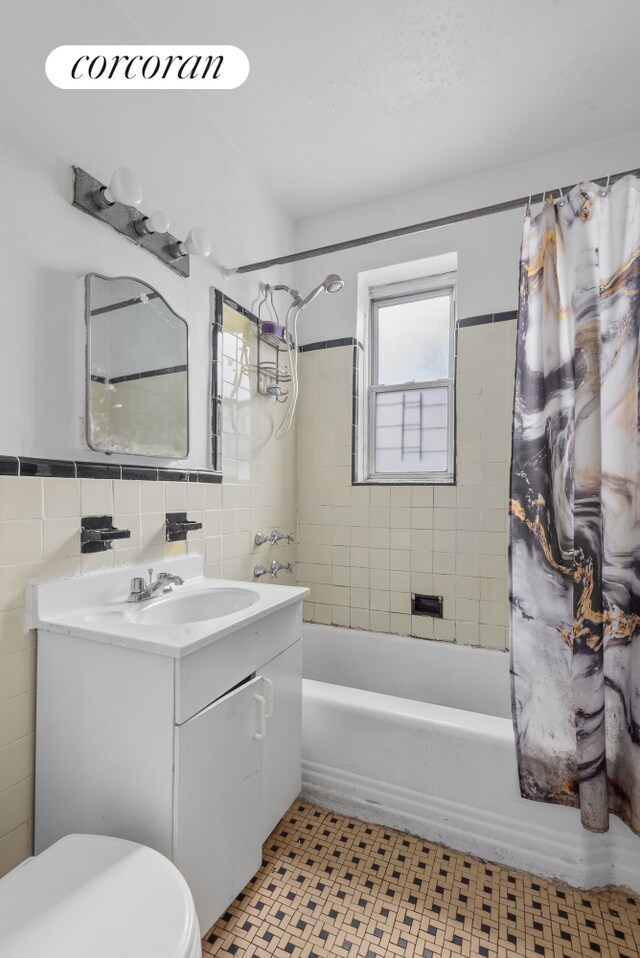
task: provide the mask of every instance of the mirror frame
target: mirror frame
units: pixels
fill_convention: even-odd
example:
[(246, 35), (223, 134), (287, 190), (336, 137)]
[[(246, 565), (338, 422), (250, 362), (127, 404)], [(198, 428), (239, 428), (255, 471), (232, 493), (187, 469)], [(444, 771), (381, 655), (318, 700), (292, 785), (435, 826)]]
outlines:
[[(190, 448), (190, 346), (189, 324), (186, 319), (178, 314), (162, 294), (150, 284), (137, 277), (129, 276), (107, 276), (94, 272), (85, 273), (84, 281), (85, 291), (85, 317), (86, 337), (85, 360), (85, 436), (88, 447), (92, 450), (107, 456), (135, 456), (181, 462), (189, 456)], [(91, 332), (90, 283), (92, 278), (104, 280), (129, 280), (144, 285), (156, 295), (174, 315), (184, 323), (186, 331), (187, 377), (186, 398), (187, 402), (186, 417), (186, 450), (184, 455), (178, 459), (170, 456), (164, 456), (155, 453), (110, 451), (94, 446), (91, 440), (92, 409), (91, 400)]]

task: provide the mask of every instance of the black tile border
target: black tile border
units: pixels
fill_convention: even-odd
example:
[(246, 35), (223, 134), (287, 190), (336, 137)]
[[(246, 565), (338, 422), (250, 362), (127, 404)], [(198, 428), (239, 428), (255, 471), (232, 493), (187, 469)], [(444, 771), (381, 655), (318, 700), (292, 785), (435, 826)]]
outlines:
[[(122, 477), (122, 465), (115, 463), (99, 463), (75, 462), (76, 472), (76, 478), (119, 479)], [(22, 474), (22, 460), (21, 462), (21, 476)]]
[(210, 442), (211, 460), (213, 468), (216, 472), (221, 472), (222, 468), (222, 345), (223, 323), (223, 310), (225, 303), (244, 315), (244, 310), (227, 297), (218, 289), (212, 287), (213, 305), (213, 315), (211, 327), (211, 347), (210, 402)]
[(345, 346), (358, 346), (362, 349), (362, 345), (353, 337), (344, 337), (331, 340), (320, 341), (303, 345), (299, 347), (299, 353), (307, 352), (330, 348)]
[(457, 328), (468, 328), (468, 327), (502, 322), (517, 319), (517, 310), (512, 310), (498, 313), (473, 316), (458, 320), (457, 324)]
[(15, 476), (19, 475), (19, 459), (16, 457), (4, 456), (0, 456), (0, 475), (7, 476)]
[(121, 479), (132, 480), (158, 480), (157, 467), (143, 465), (137, 466), (121, 465)]
[[(257, 316), (249, 310), (239, 304), (235, 301), (218, 290), (214, 291), (222, 297), (221, 307), (223, 305), (227, 305), (255, 324), (256, 326), (259, 325), (259, 320)], [(222, 325), (222, 312), (220, 309), (220, 322)]]
[(89, 461), (40, 459), (29, 457), (0, 456), (0, 476), (57, 478), (134, 480), (155, 481), (180, 481), (216, 484), (222, 483), (222, 474), (207, 470), (195, 470), (159, 467), (146, 465), (124, 465)]
[(76, 463), (72, 461), (47, 459), (39, 459), (27, 457), (19, 457), (19, 476), (35, 476), (65, 478), (76, 478)]

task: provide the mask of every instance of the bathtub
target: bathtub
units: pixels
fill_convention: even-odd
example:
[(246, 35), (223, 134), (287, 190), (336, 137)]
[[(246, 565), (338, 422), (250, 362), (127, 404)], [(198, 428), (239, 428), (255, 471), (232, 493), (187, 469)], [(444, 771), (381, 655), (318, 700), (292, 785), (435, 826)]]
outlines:
[(316, 804), (353, 817), (397, 828), (475, 856), (588, 888), (611, 883), (624, 885), (640, 893), (640, 839), (612, 815), (608, 833), (598, 836), (582, 829), (578, 810), (523, 800), (519, 794), (514, 738), (510, 712), (509, 658), (506, 653), (342, 628), (304, 624), (303, 739), (303, 796)]

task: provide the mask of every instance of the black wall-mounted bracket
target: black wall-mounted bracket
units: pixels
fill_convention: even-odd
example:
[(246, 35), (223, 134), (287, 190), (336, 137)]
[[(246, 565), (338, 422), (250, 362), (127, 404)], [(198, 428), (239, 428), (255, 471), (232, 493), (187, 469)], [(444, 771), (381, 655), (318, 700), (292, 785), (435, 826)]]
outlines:
[(192, 520), (187, 519), (187, 512), (166, 513), (166, 542), (186, 541), (188, 531), (198, 530), (202, 528), (202, 523)]
[(123, 539), (130, 538), (131, 532), (127, 529), (118, 529), (113, 526), (112, 515), (81, 517), (81, 553), (85, 554), (106, 551), (112, 548), (112, 540), (117, 539)]
[(140, 235), (135, 225), (145, 219), (145, 214), (136, 208), (116, 202), (111, 206), (101, 207), (96, 204), (93, 196), (105, 186), (80, 167), (74, 166), (74, 190), (73, 205), (116, 230), (133, 242), (147, 250), (180, 275), (186, 277), (190, 276), (190, 258), (188, 254), (176, 258), (175, 249), (179, 241), (170, 233), (152, 233)]

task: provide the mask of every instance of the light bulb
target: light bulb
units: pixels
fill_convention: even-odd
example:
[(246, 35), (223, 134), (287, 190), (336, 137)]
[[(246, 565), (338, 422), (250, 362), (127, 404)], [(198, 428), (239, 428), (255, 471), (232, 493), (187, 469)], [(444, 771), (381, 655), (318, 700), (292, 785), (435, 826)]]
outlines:
[(143, 190), (141, 182), (135, 173), (127, 167), (119, 167), (113, 172), (108, 188), (100, 190), (102, 199), (109, 207), (116, 202), (129, 206), (137, 207), (141, 204), (143, 197)]
[(163, 210), (157, 210), (148, 217), (136, 221), (135, 226), (136, 231), (141, 235), (146, 235), (154, 233), (165, 233), (169, 231), (170, 223), (168, 215)]
[(200, 227), (193, 227), (189, 232), (183, 242), (178, 243), (177, 250), (179, 256), (190, 254), (203, 258), (209, 257), (212, 247), (210, 237), (204, 229)]
[(163, 210), (155, 210), (146, 220), (146, 227), (149, 232), (165, 233), (169, 231), (170, 225), (170, 221), (168, 216)]

